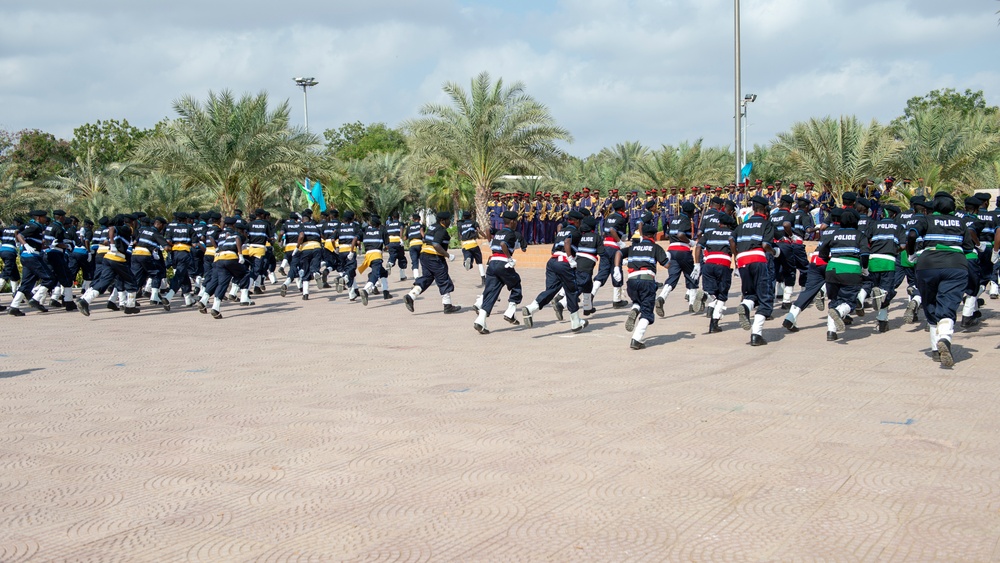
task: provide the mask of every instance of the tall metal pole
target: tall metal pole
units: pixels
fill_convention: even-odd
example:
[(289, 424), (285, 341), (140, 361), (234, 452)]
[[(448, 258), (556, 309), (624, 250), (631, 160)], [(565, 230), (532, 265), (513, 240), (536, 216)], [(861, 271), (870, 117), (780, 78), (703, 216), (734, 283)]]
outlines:
[(305, 130), (307, 134), (309, 130), (308, 116), (308, 112), (307, 85), (302, 86), (303, 91), (304, 103), (304, 116)]
[(744, 100), (742, 104), (743, 111), (742, 114), (742, 136), (741, 141), (743, 145), (742, 156), (742, 165), (745, 165), (747, 161), (747, 139), (748, 117), (748, 105), (747, 100)]
[(742, 118), (741, 105), (742, 98), (741, 89), (741, 55), (740, 50), (741, 46), (740, 31), (740, 0), (734, 0), (734, 37), (735, 41), (734, 56), (734, 108), (735, 142), (734, 152), (735, 154), (735, 175), (737, 183), (741, 181), (742, 157), (741, 159), (742, 148), (741, 125)]
[[(308, 117), (308, 103), (307, 92), (308, 88), (316, 85), (319, 83), (312, 77), (297, 77), (293, 79), (297, 85), (303, 89), (305, 129), (307, 135), (309, 130)], [(310, 191), (309, 178), (309, 159), (307, 153), (306, 160), (306, 176), (304, 180), (304, 187), (307, 192)]]

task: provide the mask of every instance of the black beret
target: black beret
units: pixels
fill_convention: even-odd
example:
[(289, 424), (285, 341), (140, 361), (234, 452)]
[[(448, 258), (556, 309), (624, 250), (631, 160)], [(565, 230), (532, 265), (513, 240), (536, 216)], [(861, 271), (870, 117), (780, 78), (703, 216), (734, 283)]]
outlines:
[(352, 210), (348, 210), (344, 212), (343, 216), (345, 220), (353, 220), (355, 216), (355, 214)]
[[(420, 216), (419, 213), (414, 213), (410, 216), (412, 220), (420, 220)], [(504, 212), (504, 214), (511, 213), (515, 214), (515, 219), (517, 214), (513, 212)]]
[(657, 232), (657, 226), (652, 224), (643, 224), (642, 230), (642, 234), (648, 236), (654, 236)]
[(791, 195), (787, 194), (784, 194), (780, 199), (781, 202), (786, 203), (790, 203), (788, 204), (794, 203), (794, 199)]
[(944, 198), (949, 199), (953, 201), (955, 200), (954, 196), (948, 192), (944, 191), (939, 191), (934, 194), (934, 199), (940, 198)]
[(169, 222), (164, 218), (159, 216), (154, 219), (154, 223), (156, 221), (158, 221), (165, 224)]
[(857, 199), (857, 195), (855, 192), (847, 191), (849, 192), (844, 192), (841, 197), (842, 201), (846, 202), (851, 201), (849, 202), (853, 202)]
[(463, 219), (467, 219), (471, 218), (472, 215), (470, 211), (464, 210), (461, 213), (462, 220)]
[(242, 215), (243, 211), (244, 210), (239, 209), (235, 209), (234, 212), (235, 215)]
[[(518, 213), (513, 211), (508, 210), (501, 213), (501, 218), (505, 220), (514, 220), (518, 219)], [(419, 219), (419, 215), (415, 214), (413, 218), (415, 219)]]
[(378, 215), (372, 214), (369, 218), (369, 222), (374, 223), (380, 223), (381, 219)]
[(213, 211), (211, 212), (210, 213), (210, 218), (213, 220), (218, 220), (222, 219), (222, 215), (221, 212), (217, 211)]
[(858, 212), (852, 209), (844, 209), (841, 214), (840, 220), (842, 224), (846, 223), (850, 223), (856, 226), (860, 218)]
[(714, 196), (710, 199), (711, 203), (716, 205), (720, 205), (725, 203), (725, 199), (722, 198), (718, 196)]
[(110, 220), (107, 216), (103, 216), (98, 220), (98, 224), (102, 226), (106, 226), (109, 224)]
[(922, 195), (917, 195), (910, 198), (910, 204), (915, 206), (916, 205), (926, 206), (926, 197)]
[(224, 221), (225, 226), (226, 225), (235, 225), (237, 221), (237, 217), (226, 217)]
[(831, 218), (839, 222), (840, 217), (841, 217), (844, 210), (843, 208), (837, 207), (836, 208), (832, 208), (830, 211)]
[(687, 201), (682, 204), (681, 208), (683, 212), (688, 213), (693, 212), (695, 209), (695, 205), (691, 202)]
[(83, 223), (86, 225), (94, 226), (94, 222), (91, 219), (87, 218), (88, 219), (84, 219)]
[(437, 221), (449, 220), (452, 219), (452, 213), (449, 211), (441, 211), (436, 214), (436, 217)]
[[(187, 213), (188, 218), (193, 219), (197, 219), (195, 220), (202, 218), (202, 214), (196, 211), (195, 212), (191, 212)], [(209, 218), (209, 214), (207, 211), (205, 214), (205, 219)]]
[(241, 229), (246, 229), (247, 227), (247, 223), (241, 219), (237, 218), (235, 225), (236, 228)]
[(303, 216), (312, 216), (312, 210), (307, 208), (302, 211), (300, 215)]
[(984, 202), (988, 202), (992, 199), (991, 198), (990, 194), (982, 192), (978, 192), (974, 194), (974, 198), (975, 197)]
[(964, 202), (966, 206), (972, 206), (977, 207), (981, 206), (982, 202), (980, 199), (974, 196), (970, 196), (965, 198)]
[(807, 198), (801, 197), (796, 199), (796, 202), (800, 205), (811, 204), (811, 201)]
[(624, 208), (625, 204), (624, 200), (618, 199), (612, 203), (612, 208), (615, 210), (620, 210)]
[(579, 209), (582, 215), (583, 214), (585, 218), (592, 215), (592, 214), (589, 208), (584, 207)]
[(856, 205), (860, 205), (866, 208), (870, 208), (871, 206), (871, 202), (867, 199), (863, 197), (858, 197), (854, 200)]
[(657, 205), (657, 201), (649, 200), (651, 201), (647, 201), (644, 205), (645, 210), (651, 210)]
[(33, 217), (40, 217), (47, 216), (47, 211), (43, 210), (36, 210), (38, 209), (30, 211), (29, 215)]
[(578, 210), (571, 210), (567, 215), (568, 219), (580, 220), (584, 217), (583, 216)]
[(130, 215), (133, 215), (135, 219), (144, 218), (148, 216), (145, 212), (139, 211), (138, 212), (134, 212)]
[(52, 211), (53, 216), (65, 216), (66, 212), (65, 211), (60, 209), (57, 209)]
[(718, 218), (720, 224), (725, 226), (734, 227), (736, 226), (736, 219), (732, 216), (726, 213), (719, 214)]
[(254, 210), (254, 214), (257, 215), (264, 215), (266, 212), (267, 211), (262, 208), (258, 208)]
[(883, 209), (894, 214), (896, 214), (900, 213), (900, 209), (898, 206), (891, 204), (887, 204), (883, 206)]
[(595, 217), (591, 216), (588, 216), (583, 218), (580, 225), (588, 230), (594, 230), (597, 225), (597, 221)]
[(188, 214), (184, 212), (180, 211), (177, 211), (173, 213), (173, 217), (180, 220), (189, 218)]
[(725, 200), (724, 205), (736, 208), (738, 207), (735, 201), (731, 200), (732, 199), (729, 199)]
[(756, 195), (749, 199), (751, 203), (761, 205), (766, 207), (769, 203), (765, 197), (758, 195)]

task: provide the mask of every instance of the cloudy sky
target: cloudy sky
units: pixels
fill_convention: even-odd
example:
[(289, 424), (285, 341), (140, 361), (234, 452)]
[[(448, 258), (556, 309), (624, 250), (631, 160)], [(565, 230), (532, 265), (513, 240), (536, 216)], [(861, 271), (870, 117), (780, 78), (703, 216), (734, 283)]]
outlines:
[[(68, 139), (77, 125), (101, 119), (124, 118), (142, 128), (172, 114), (171, 102), (186, 93), (203, 98), (209, 90), (267, 91), (273, 100), (290, 100), (294, 124), (302, 124), (302, 98), (291, 77), (314, 76), (320, 84), (310, 91), (310, 126), (315, 132), (357, 120), (398, 125), (429, 101), (444, 101), (440, 85), (449, 80), (465, 84), (483, 69), (507, 81), (520, 80), (576, 138), (567, 151), (582, 157), (619, 142), (635, 139), (653, 147), (703, 137), (708, 144), (733, 146), (733, 1), (727, 0), (510, 0), (220, 1), (46, 0), (45, 2), (0, 2), (0, 129), (38, 128)], [(941, 88), (984, 90), (989, 104), (1000, 105), (998, 1), (972, 0), (742, 0), (743, 91), (760, 96), (750, 108), (748, 139), (765, 143), (796, 121), (815, 116), (850, 114), (887, 121), (900, 114), (908, 98)]]

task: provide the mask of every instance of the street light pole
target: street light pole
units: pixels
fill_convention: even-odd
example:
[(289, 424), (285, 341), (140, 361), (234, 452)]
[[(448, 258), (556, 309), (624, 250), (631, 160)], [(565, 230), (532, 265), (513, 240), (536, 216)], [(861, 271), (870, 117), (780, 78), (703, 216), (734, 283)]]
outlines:
[(297, 77), (293, 79), (297, 85), (303, 89), (305, 124), (305, 129), (307, 133), (309, 129), (308, 118), (308, 110), (307, 89), (318, 84), (313, 77)]
[(742, 161), (741, 113), (741, 55), (740, 50), (741, 46), (740, 31), (740, 0), (734, 0), (734, 112), (735, 144), (734, 148), (735, 158), (735, 180), (738, 184), (741, 180)]
[(743, 150), (742, 151), (742, 162), (744, 166), (747, 162), (747, 129), (749, 125), (748, 120), (748, 104), (752, 103), (756, 100), (757, 96), (756, 94), (747, 94), (741, 102), (741, 115), (743, 128), (742, 133)]
[[(301, 87), (303, 91), (304, 104), (305, 130), (307, 134), (309, 130), (308, 117), (308, 107), (307, 92), (308, 88), (316, 85), (319, 83), (312, 77), (297, 77), (293, 79), (297, 86)], [(311, 189), (309, 183), (308, 171), (309, 161), (307, 152), (306, 161), (306, 175), (304, 179), (304, 189), (309, 193)]]

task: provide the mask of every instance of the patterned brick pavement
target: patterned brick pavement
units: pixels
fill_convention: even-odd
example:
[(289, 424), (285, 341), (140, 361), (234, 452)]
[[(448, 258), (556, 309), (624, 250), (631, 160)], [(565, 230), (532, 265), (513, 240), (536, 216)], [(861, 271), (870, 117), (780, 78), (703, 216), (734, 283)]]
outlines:
[[(220, 321), (188, 309), (126, 316), (97, 308), (91, 318), (59, 312), (0, 321), (0, 561), (495, 561), (784, 560), (988, 561), (1000, 559), (1000, 463), (996, 316), (989, 310), (980, 329), (956, 335), (956, 368), (941, 370), (920, 351), (929, 339), (919, 327), (901, 327), (895, 306), (890, 334), (872, 335), (872, 314), (837, 343), (825, 343), (825, 325), (814, 308), (802, 314), (802, 333), (785, 334), (778, 319), (765, 326), (768, 347), (751, 348), (731, 309), (722, 334), (708, 336), (706, 318), (687, 314), (676, 296), (648, 333), (648, 350), (630, 352), (622, 312), (608, 309), (610, 290), (602, 293), (592, 327), (574, 336), (545, 309), (531, 331), (491, 318), (489, 337), (472, 331), (473, 313), (444, 316), (435, 290), (419, 298), (415, 315), (400, 304), (404, 285), (393, 283), (397, 299), (364, 307), (326, 289), (307, 302), (267, 294), (251, 309), (226, 304)], [(456, 303), (469, 307), (479, 276), (458, 268)], [(524, 270), (527, 301), (541, 289), (542, 270)]]

